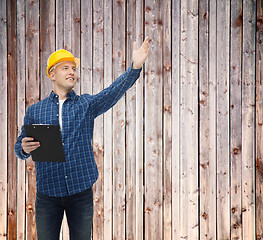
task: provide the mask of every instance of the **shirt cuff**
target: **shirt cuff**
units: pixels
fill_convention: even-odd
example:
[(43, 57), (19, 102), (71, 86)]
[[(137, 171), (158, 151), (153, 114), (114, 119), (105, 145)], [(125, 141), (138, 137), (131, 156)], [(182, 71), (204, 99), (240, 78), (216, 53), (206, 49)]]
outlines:
[(28, 157), (32, 154), (28, 153), (27, 155), (26, 151), (25, 153), (23, 149), (21, 149), (20, 154), (22, 158), (20, 159), (24, 160), (28, 158), (30, 158)]
[(143, 68), (135, 69), (133, 67), (133, 62), (130, 67), (134, 73), (140, 73), (142, 69)]

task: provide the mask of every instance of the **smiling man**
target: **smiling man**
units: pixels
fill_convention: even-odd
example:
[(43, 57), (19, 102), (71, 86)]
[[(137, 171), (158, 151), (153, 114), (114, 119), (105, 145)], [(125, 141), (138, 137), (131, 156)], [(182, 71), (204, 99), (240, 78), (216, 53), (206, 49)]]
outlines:
[[(131, 66), (107, 88), (95, 95), (84, 94), (79, 96), (73, 90), (77, 82), (78, 76), (76, 69), (78, 68), (80, 60), (76, 58), (68, 51), (61, 49), (51, 54), (48, 60), (47, 69), (47, 74), (55, 86), (53, 90), (47, 98), (37, 103), (30, 106), (27, 110), (24, 120), (24, 125), (41, 124), (59, 125), (60, 127), (66, 162), (35, 162), (36, 172), (37, 191), (36, 198), (36, 220), (38, 240), (58, 240), (64, 212), (66, 213), (71, 239), (78, 240), (90, 239), (93, 219), (93, 196), (92, 187), (98, 177), (98, 172), (94, 157), (91, 143), (93, 135), (94, 119), (115, 105), (124, 94), (135, 82), (139, 77), (143, 65), (149, 54), (148, 36), (138, 50), (135, 41), (133, 45), (133, 62)], [(15, 152), (18, 158), (23, 160), (28, 158), (34, 150), (40, 147), (40, 143), (26, 136), (23, 125), (20, 135), (15, 145)]]

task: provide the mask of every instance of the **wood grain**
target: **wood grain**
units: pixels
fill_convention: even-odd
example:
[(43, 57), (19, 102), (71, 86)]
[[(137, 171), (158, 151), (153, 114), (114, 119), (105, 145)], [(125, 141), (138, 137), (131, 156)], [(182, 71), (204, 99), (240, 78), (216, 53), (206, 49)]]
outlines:
[(7, 159), (8, 133), (7, 128), (8, 130), (8, 125), (7, 118), (8, 120), (7, 106), (8, 102), (7, 87), (7, 20), (6, 1), (0, 1), (0, 27), (1, 31), (0, 40), (0, 53), (1, 51), (0, 57), (1, 61), (0, 68), (0, 86), (1, 96), (2, 102), (0, 106), (0, 148), (2, 156), (0, 159), (1, 168), (0, 169), (0, 219), (1, 224), (0, 225), (0, 240), (6, 240), (7, 238), (7, 197), (7, 192), (8, 188), (7, 181), (8, 174), (7, 173)]
[(14, 145), (16, 141), (17, 135), (16, 129), (13, 125), (17, 126), (17, 103), (16, 99), (17, 95), (17, 66), (16, 64), (17, 60), (16, 47), (17, 49), (16, 38), (16, 0), (7, 1), (7, 19), (8, 23), (7, 34), (7, 51), (8, 55), (7, 70), (7, 83), (8, 105), (8, 137), (9, 141), (8, 148), (8, 165), (8, 210), (8, 239), (16, 239), (17, 235), (17, 227), (16, 223), (17, 213), (17, 161), (14, 151)]

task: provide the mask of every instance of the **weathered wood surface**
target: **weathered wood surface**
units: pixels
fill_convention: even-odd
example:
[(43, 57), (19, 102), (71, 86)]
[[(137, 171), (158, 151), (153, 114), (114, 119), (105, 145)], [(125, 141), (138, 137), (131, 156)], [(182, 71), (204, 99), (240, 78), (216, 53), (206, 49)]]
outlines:
[[(136, 216), (136, 202), (135, 200), (136, 192), (136, 145), (134, 144), (136, 141), (136, 86), (127, 91), (126, 96), (126, 122), (125, 120), (126, 128), (126, 147), (126, 175), (125, 173), (126, 181), (126, 187), (125, 191), (126, 199), (126, 233), (125, 239), (135, 239), (136, 233), (136, 218), (133, 216)], [(126, 69), (132, 62), (132, 51), (133, 41), (136, 40), (136, 16), (135, 11), (136, 1), (127, 1), (127, 8), (128, 10), (126, 16), (127, 27), (126, 44)]]
[(171, 64), (171, 5), (171, 0), (167, 0), (161, 2), (161, 9), (163, 9), (161, 17), (162, 21), (162, 25), (163, 53), (164, 57), (163, 58), (163, 102), (162, 106), (163, 110), (163, 160), (163, 240), (170, 240), (172, 237), (172, 173), (172, 150), (171, 152), (172, 146), (172, 107), (172, 91)]
[[(40, 1), (2, 0), (0, 4), (0, 57), (1, 61), (0, 74), (1, 103), (0, 110), (0, 147), (2, 155), (0, 173), (0, 239), (36, 239), (35, 214), (35, 169), (31, 158), (26, 161), (17, 160), (12, 152), (16, 137), (20, 132), (26, 108), (48, 95), (53, 87), (46, 75), (46, 64), (49, 53), (64, 47), (81, 59), (78, 82), (75, 92), (94, 94), (110, 85), (132, 62), (132, 44), (135, 39), (140, 46), (145, 37), (149, 35), (151, 53), (135, 86), (131, 88), (115, 107), (95, 120), (93, 147), (100, 174), (98, 182), (94, 186), (94, 214), (93, 239), (197, 239), (263, 239), (262, 160), (262, 104), (263, 100), (262, 75), (262, 30), (263, 0), (237, 1), (207, 1), (189, 0), (185, 1), (165, 0), (123, 1), (119, 0), (89, 1), (72, 0)], [(69, 240), (69, 230), (64, 217), (60, 236), (61, 240)]]
[[(113, 239), (125, 239), (125, 221), (126, 205), (125, 192), (126, 188), (125, 181), (125, 170), (126, 166), (125, 161), (125, 157), (126, 153), (125, 148), (125, 98), (123, 98), (112, 108), (113, 119), (112, 123), (113, 131), (113, 170), (113, 204), (112, 208), (113, 214), (112, 218), (113, 224)], [(124, 1), (113, 1), (112, 4), (113, 17), (112, 19), (113, 23), (112, 56), (112, 71), (113, 79), (115, 79), (125, 70), (126, 64), (125, 48), (125, 44), (126, 28), (125, 30), (126, 5)]]
[[(22, 126), (25, 113), (25, 98), (26, 68), (25, 69), (26, 64), (24, 60), (26, 52), (25, 51), (25, 8), (24, 1), (18, 1), (17, 4), (17, 122), (18, 134)], [(26, 226), (26, 191), (25, 179), (26, 175), (25, 168), (25, 161), (19, 161), (18, 159), (17, 164), (17, 210), (18, 208), (17, 215), (17, 240), (26, 240), (26, 230), (25, 232)]]
[[(98, 181), (95, 183), (93, 188), (94, 192), (94, 210), (93, 233), (93, 239), (103, 239), (104, 235), (104, 206), (104, 187), (103, 182), (104, 176), (103, 171), (103, 159), (104, 155), (103, 153), (104, 149), (103, 126), (103, 114), (95, 120), (94, 127), (95, 128), (93, 138), (93, 150), (95, 158), (96, 163), (100, 172)], [(103, 35), (104, 31), (103, 20), (103, 2), (94, 0), (93, 3), (93, 86), (93, 94), (96, 94), (102, 90), (103, 90), (104, 65), (103, 62)]]
[(180, 157), (181, 171), (180, 176), (181, 192), (180, 192), (182, 204), (180, 209), (181, 223), (181, 238), (198, 239), (199, 231), (198, 206), (199, 204), (198, 196), (199, 192), (198, 187), (198, 176), (193, 173), (198, 172), (198, 125), (195, 123), (198, 122), (198, 37), (198, 1), (182, 1), (181, 5), (181, 72), (180, 77), (181, 81), (180, 94), (181, 97), (180, 102), (181, 106), (180, 107), (180, 127), (181, 131), (180, 136)]
[[(26, 64), (26, 107), (27, 107), (39, 101), (40, 100), (39, 91), (39, 27), (39, 1), (27, 1), (26, 4), (26, 54), (25, 58)], [(27, 239), (31, 239), (33, 240), (37, 239), (37, 236), (35, 222), (35, 197), (36, 191), (35, 168), (34, 163), (31, 157), (26, 161), (26, 190), (27, 194), (26, 201), (26, 222), (27, 220), (26, 233)]]
[[(113, 142), (113, 135), (112, 131), (113, 127), (112, 124), (112, 108), (104, 114), (104, 175), (104, 228), (104, 235), (102, 239), (106, 239), (113, 240), (112, 232), (113, 233), (112, 209), (113, 199), (112, 193), (113, 189), (113, 183), (112, 179), (113, 175), (113, 148), (112, 150)], [(104, 1), (104, 19), (103, 17), (104, 25), (104, 60), (104, 88), (108, 87), (112, 82), (112, 39), (113, 41), (112, 26), (113, 17), (112, 14), (112, 0)]]
[(172, 17), (171, 21), (172, 23), (171, 28), (172, 26), (171, 51), (172, 49), (171, 56), (172, 60), (171, 62), (172, 84), (172, 140), (172, 203), (172, 240), (180, 239), (180, 218), (181, 220), (180, 211), (180, 136), (180, 88), (181, 84), (180, 77), (180, 52), (181, 30), (180, 16), (181, 8), (180, 1), (172, 1)]
[(263, 210), (262, 212), (263, 206), (263, 143), (262, 145), (263, 139), (263, 100), (262, 102), (263, 94), (263, 79), (262, 81), (263, 73), (263, 52), (262, 48), (263, 42), (263, 33), (261, 29), (261, 32), (259, 26), (263, 27), (263, 0), (257, 0), (257, 24), (255, 27), (257, 28), (256, 35), (256, 60), (255, 64), (256, 80), (256, 144), (256, 179), (255, 177), (256, 185), (256, 194), (255, 198), (256, 204), (256, 239), (263, 239)]
[[(144, 87), (143, 89), (144, 83), (144, 72), (143, 70), (140, 76), (136, 83), (136, 141), (135, 145), (136, 151), (136, 170), (135, 168), (136, 173), (136, 177), (135, 182), (136, 186), (135, 193), (135, 204), (136, 212), (135, 216), (136, 221), (135, 230), (136, 232), (135, 239), (143, 239), (144, 229), (144, 202), (143, 204), (144, 198), (144, 164), (144, 138), (143, 136), (144, 132), (143, 125), (144, 115), (143, 113), (144, 109), (143, 96)], [(136, 17), (136, 26), (134, 40), (136, 39), (138, 46), (143, 43), (144, 37), (144, 29), (143, 25), (144, 11), (143, 1), (136, 1), (136, 9), (135, 13)]]
[[(242, 210), (241, 208), (242, 216), (242, 235), (243, 239), (249, 239), (253, 240), (256, 239), (256, 235), (254, 231), (256, 223), (259, 219), (255, 218), (255, 184), (255, 128), (256, 130), (255, 121), (255, 106), (256, 102), (255, 95), (255, 80), (256, 74), (255, 72), (256, 64), (255, 60), (256, 48), (255, 36), (256, 32), (256, 0), (251, 0), (249, 1), (244, 1), (243, 6), (243, 46), (242, 53), (243, 51), (242, 74), (242, 175), (241, 173), (242, 181)], [(263, 142), (261, 140), (261, 147)]]
[(242, 204), (241, 200), (242, 188), (242, 146), (242, 128), (239, 127), (242, 125), (242, 98), (241, 100), (242, 92), (242, 77), (241, 79), (242, 62), (242, 2), (238, 1), (233, 1), (231, 5), (231, 18), (230, 20), (231, 24), (230, 29), (230, 55), (231, 55), (229, 68), (230, 74), (230, 78), (229, 82), (230, 86), (230, 133), (230, 163), (231, 167), (230, 171), (231, 177), (231, 182), (230, 189), (231, 193), (230, 197), (231, 219), (230, 223), (231, 225), (231, 239), (242, 239)]
[(7, 20), (6, 1), (0, 1), (0, 27), (1, 31), (0, 38), (0, 58), (1, 62), (0, 67), (0, 89), (1, 93), (0, 116), (0, 149), (2, 156), (0, 159), (1, 168), (0, 169), (0, 229), (0, 240), (7, 240), (7, 208), (8, 204), (7, 197), (7, 192), (8, 188), (7, 183), (7, 159), (8, 133), (7, 131), (8, 127), (7, 106), (8, 102), (7, 87)]
[[(199, 88), (200, 124), (200, 129), (199, 138), (200, 144), (199, 148), (200, 164), (199, 168), (200, 174), (200, 239), (216, 239), (216, 173), (216, 113), (216, 78), (215, 74), (216, 64), (216, 50), (215, 46), (216, 36), (216, 5), (208, 1), (200, 1), (199, 10), (199, 82), (200, 90)], [(203, 51), (203, 49), (208, 49), (208, 51)]]
[(230, 2), (226, 1), (217, 2), (217, 61), (217, 77), (216, 75), (217, 83), (217, 133), (217, 171), (217, 237), (220, 239), (230, 239), (230, 172), (229, 165), (230, 167), (229, 153), (230, 149), (229, 136), (230, 132), (229, 119), (229, 44), (230, 6)]
[(16, 0), (7, 1), (7, 21), (8, 25), (7, 32), (7, 51), (8, 55), (7, 70), (8, 79), (7, 83), (8, 89), (7, 87), (8, 105), (7, 104), (8, 112), (8, 138), (9, 142), (8, 147), (8, 157), (7, 161), (8, 171), (8, 207), (7, 211), (8, 215), (8, 239), (16, 239), (17, 231), (16, 218), (17, 220), (17, 160), (13, 150), (16, 139), (16, 129), (14, 125), (16, 126), (17, 122), (17, 104), (16, 100), (17, 94), (17, 68), (16, 64), (17, 60), (16, 47), (17, 49), (16, 40)]
[(146, 63), (145, 78), (145, 152), (144, 150), (145, 158), (145, 235), (145, 239), (152, 240), (162, 239), (163, 229), (163, 185), (162, 181), (163, 173), (163, 125), (162, 127), (163, 93), (162, 89), (163, 87), (163, 57), (161, 52), (162, 46), (162, 35), (161, 2), (159, 1), (151, 1), (147, 0), (145, 3), (145, 19), (146, 35), (150, 38), (151, 56)]

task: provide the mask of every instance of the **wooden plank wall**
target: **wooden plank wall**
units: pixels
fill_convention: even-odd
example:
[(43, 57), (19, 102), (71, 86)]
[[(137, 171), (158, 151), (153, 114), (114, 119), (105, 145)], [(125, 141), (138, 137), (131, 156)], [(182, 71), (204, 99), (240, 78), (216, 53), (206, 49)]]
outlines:
[[(235, 0), (229, 1), (185, 0), (105, 0), (101, 1), (91, 0), (25, 0), (1, 0), (0, 5), (0, 93), (1, 97), (0, 114), (0, 216), (0, 240), (15, 239), (37, 239), (35, 224), (35, 195), (36, 189), (34, 163), (31, 158), (26, 161), (16, 159), (13, 149), (16, 138), (20, 131), (27, 107), (48, 96), (53, 87), (46, 75), (46, 61), (51, 52), (60, 48), (65, 48), (81, 59), (78, 83), (75, 90), (79, 94), (85, 93), (94, 94), (111, 84), (132, 62), (132, 43), (136, 39), (139, 46), (147, 35), (150, 39), (150, 55), (137, 82), (113, 108), (95, 121), (95, 129), (93, 142), (94, 152), (100, 175), (94, 187), (94, 212), (93, 239), (147, 239), (151, 240), (206, 239), (238, 239), (249, 240), (263, 239), (263, 130), (262, 126), (263, 106), (263, 0)], [(69, 240), (69, 230), (64, 217), (60, 236), (61, 240)]]

